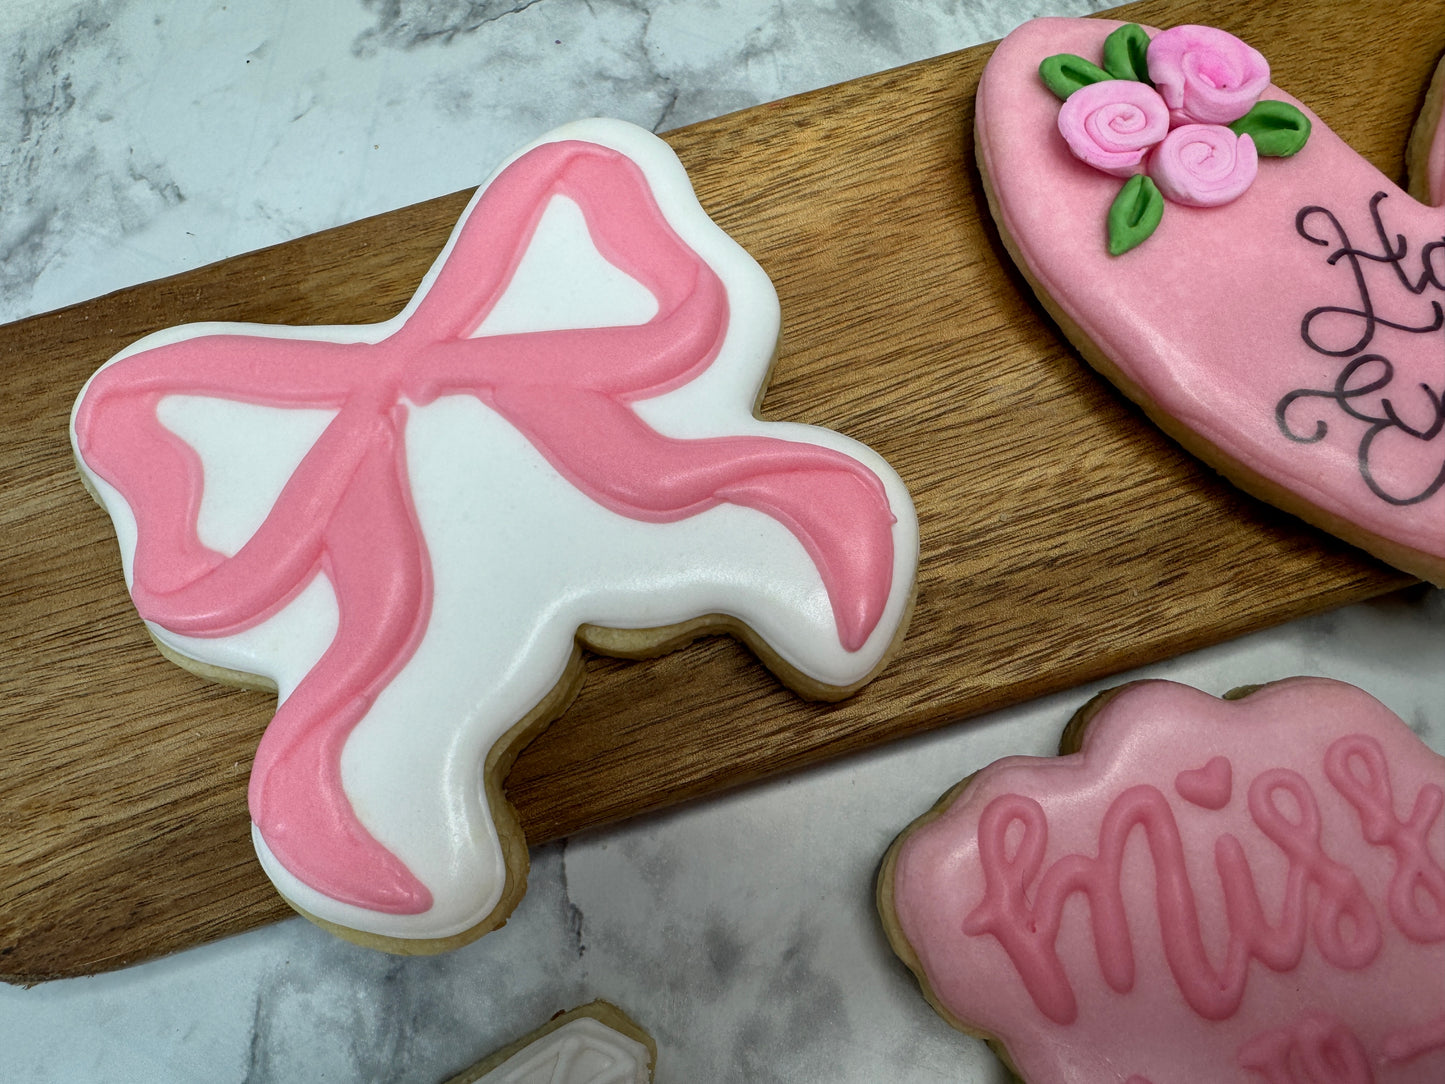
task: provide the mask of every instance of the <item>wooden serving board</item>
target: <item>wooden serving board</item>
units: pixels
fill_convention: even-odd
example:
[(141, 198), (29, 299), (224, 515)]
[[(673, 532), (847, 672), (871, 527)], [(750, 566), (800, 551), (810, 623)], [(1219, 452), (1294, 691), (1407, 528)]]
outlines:
[[(669, 133), (709, 213), (763, 263), (781, 294), (785, 339), (763, 415), (831, 426), (872, 445), (899, 470), (916, 500), (923, 538), (916, 614), (899, 658), (866, 690), (839, 706), (796, 699), (732, 640), (710, 639), (653, 662), (591, 659), (582, 695), (517, 761), (508, 785), (530, 842), (544, 841), (946, 723), (1410, 583), (1408, 578), (1232, 490), (1175, 448), (1082, 363), (1042, 313), (1002, 250), (983, 203), (971, 146), (972, 95), (991, 46), (978, 47)], [(152, 329), (195, 320), (357, 324), (391, 317), (407, 300), (467, 201), (463, 192), (0, 328), (0, 593), (0, 975), (20, 983), (110, 969), (289, 915), (253, 858), (245, 799), (249, 760), (274, 707), (271, 697), (205, 683), (160, 658), (127, 600), (110, 522), (83, 491), (70, 460), (67, 414), (84, 379), (111, 354)], [(1384, 20), (1369, 0), (1296, 0), (1289, 4), (1143, 3), (1123, 16), (1158, 26), (1200, 21), (1228, 27), (1267, 54), (1277, 80), (1390, 175), (1401, 175), (1406, 136), (1445, 40), (1445, 0), (1400, 5)]]

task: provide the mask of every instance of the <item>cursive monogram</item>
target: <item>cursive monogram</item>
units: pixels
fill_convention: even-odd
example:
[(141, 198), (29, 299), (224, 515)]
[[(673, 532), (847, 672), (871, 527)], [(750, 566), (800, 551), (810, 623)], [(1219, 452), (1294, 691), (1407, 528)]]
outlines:
[[(1087, 898), (1097, 959), (1104, 979), (1119, 994), (1133, 989), (1136, 967), (1121, 878), (1125, 845), (1134, 828), (1142, 829), (1154, 869), (1156, 906), (1167, 964), (1189, 1007), (1208, 1020), (1232, 1017), (1242, 1001), (1251, 958), (1280, 973), (1298, 966), (1310, 934), (1322, 957), (1337, 968), (1354, 971), (1371, 965), (1384, 942), (1378, 916), (1357, 875), (1325, 853), (1317, 795), (1302, 775), (1284, 767), (1259, 772), (1248, 789), (1247, 806), (1254, 824), (1288, 859), (1278, 921), (1267, 919), (1243, 844), (1231, 833), (1216, 840), (1215, 861), (1223, 892), (1229, 939), (1220, 969), (1210, 964), (1176, 817), (1162, 791), (1148, 784), (1132, 786), (1115, 797), (1100, 823), (1098, 855), (1067, 854), (1040, 875), (1050, 827), (1041, 804), (1016, 792), (993, 798), (981, 813), (978, 831), (979, 857), (985, 880), (983, 900), (963, 919), (965, 935), (992, 935), (1003, 946), (1038, 1009), (1057, 1024), (1071, 1024), (1078, 1014), (1075, 994), (1055, 947), (1066, 901), (1077, 892)], [(1419, 789), (1408, 821), (1398, 821), (1382, 748), (1368, 735), (1352, 735), (1335, 741), (1325, 755), (1326, 778), (1360, 816), (1363, 836), (1371, 844), (1392, 849), (1398, 864), (1386, 907), (1402, 934), (1419, 944), (1445, 940), (1445, 871), (1426, 847), (1426, 839), (1445, 802), (1445, 792), (1431, 783)]]
[[(1401, 490), (1381, 478), (1380, 459), (1397, 453), (1382, 451), (1386, 446), (1416, 448), (1416, 442), (1431, 444), (1445, 432), (1445, 378), (1438, 389), (1423, 381), (1413, 387), (1396, 383), (1396, 366), (1385, 353), (1367, 351), (1382, 328), (1412, 335), (1429, 335), (1445, 331), (1445, 305), (1425, 295), (1445, 292), (1445, 236), (1422, 245), (1416, 254), (1418, 266), (1412, 264), (1409, 240), (1402, 234), (1390, 235), (1380, 209), (1388, 193), (1378, 191), (1370, 198), (1369, 211), (1378, 247), (1374, 250), (1352, 243), (1344, 226), (1330, 209), (1315, 204), (1301, 209), (1296, 216), (1296, 232), (1309, 243), (1329, 249), (1327, 265), (1347, 269), (1359, 299), (1357, 305), (1321, 305), (1302, 317), (1300, 335), (1310, 350), (1330, 358), (1349, 358), (1329, 388), (1297, 388), (1281, 398), (1276, 407), (1276, 420), (1285, 437), (1304, 444), (1324, 440), (1331, 423), (1315, 413), (1313, 429), (1299, 429), (1291, 420), (1291, 407), (1302, 400), (1331, 403), (1346, 418), (1362, 423), (1357, 452), (1360, 474), (1372, 492), (1390, 505), (1403, 506), (1427, 501), (1445, 486), (1445, 440), (1436, 445), (1442, 464), (1432, 478), (1413, 477)], [(1402, 292), (1405, 304), (1417, 298), (1425, 302), (1423, 313), (1408, 320), (1382, 312), (1378, 275), (1373, 293), (1365, 270), (1372, 264), (1387, 266), (1393, 274), (1384, 281)], [(1444, 340), (1438, 355), (1445, 360)]]

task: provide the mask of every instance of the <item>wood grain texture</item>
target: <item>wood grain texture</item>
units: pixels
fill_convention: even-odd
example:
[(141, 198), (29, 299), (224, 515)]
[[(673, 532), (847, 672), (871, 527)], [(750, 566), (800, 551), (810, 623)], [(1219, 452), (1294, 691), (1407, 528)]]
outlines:
[[(972, 96), (990, 48), (986, 45), (669, 133), (707, 209), (770, 273), (782, 299), (785, 342), (762, 414), (834, 427), (873, 446), (901, 472), (919, 507), (923, 545), (916, 616), (900, 656), (876, 682), (845, 704), (816, 705), (793, 698), (732, 640), (708, 639), (657, 661), (590, 660), (581, 697), (517, 759), (508, 788), (534, 844), (930, 728), (1309, 613), (1403, 587), (1408, 578), (1232, 490), (1167, 442), (1081, 362), (1043, 315), (1003, 252), (985, 209), (971, 149)], [(388, 318), (404, 305), (467, 201), (464, 192), (0, 328), (0, 493), (0, 976), (24, 982), (114, 968), (289, 915), (252, 857), (244, 795), (250, 758), (274, 707), (270, 696), (206, 684), (160, 658), (126, 598), (110, 523), (79, 486), (67, 440), (67, 413), (84, 379), (113, 352), (160, 326), (199, 320), (359, 324)], [(1300, 0), (1289, 5), (1137, 4), (1123, 16), (1158, 25), (1195, 21), (1222, 25), (1263, 49), (1279, 82), (1391, 176), (1400, 177), (1407, 134), (1445, 42), (1445, 0), (1410, 3), (1384, 22), (1367, 0)]]

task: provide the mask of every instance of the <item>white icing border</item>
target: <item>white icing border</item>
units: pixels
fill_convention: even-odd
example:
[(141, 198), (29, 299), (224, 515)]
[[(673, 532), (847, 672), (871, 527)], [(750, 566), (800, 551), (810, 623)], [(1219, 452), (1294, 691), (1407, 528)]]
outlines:
[[(651, 1053), (646, 1045), (612, 1028), (593, 1017), (584, 1015), (573, 1019), (533, 1041), (476, 1080), (474, 1084), (506, 1084), (517, 1081), (545, 1079), (550, 1084), (647, 1084), (651, 1079)], [(576, 1072), (541, 1077), (523, 1076), (554, 1064), (556, 1069), (575, 1069), (575, 1064), (562, 1064), (563, 1059), (574, 1059), (583, 1051), (598, 1053), (611, 1059), (611, 1064), (599, 1075), (584, 1076)]]

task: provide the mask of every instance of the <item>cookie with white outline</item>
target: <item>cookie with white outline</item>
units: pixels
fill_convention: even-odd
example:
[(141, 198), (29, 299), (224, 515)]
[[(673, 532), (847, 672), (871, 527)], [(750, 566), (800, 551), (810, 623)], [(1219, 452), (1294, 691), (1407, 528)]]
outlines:
[(975, 772), (903, 832), (886, 854), (878, 881), (878, 905), (890, 942), (941, 1016), (958, 1029), (986, 1040), (1027, 1084), (1256, 1084), (1436, 1084), (1445, 1073), (1445, 764), (1388, 708), (1356, 687), (1322, 678), (1290, 678), (1218, 698), (1170, 681), (1141, 681), (1096, 696), (1066, 728), (1059, 757), (1008, 757)]
[(581, 647), (628, 657), (655, 655), (716, 631), (741, 637), (785, 683), (809, 698), (850, 696), (885, 665), (909, 616), (918, 554), (917, 519), (902, 480), (875, 452), (831, 430), (755, 416), (779, 337), (780, 307), (768, 275), (701, 210), (680, 161), (657, 136), (618, 121), (568, 124), (515, 155), (478, 192), (414, 298), (396, 318), (379, 325), (308, 328), (211, 323), (173, 328), (140, 340), (104, 365), (78, 396), (71, 434), (84, 481), (112, 517), (133, 602), (165, 655), (206, 676), (274, 686), (279, 706), (258, 748), (248, 793), (256, 850), (267, 873), (294, 908), (351, 939), (404, 953), (445, 950), (501, 925), (524, 891), (528, 852), (500, 785), (520, 745), (563, 710), (581, 684)]

